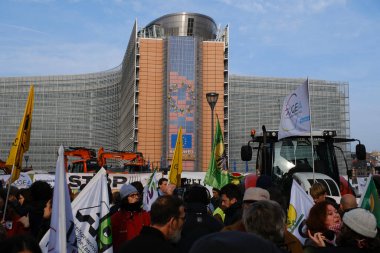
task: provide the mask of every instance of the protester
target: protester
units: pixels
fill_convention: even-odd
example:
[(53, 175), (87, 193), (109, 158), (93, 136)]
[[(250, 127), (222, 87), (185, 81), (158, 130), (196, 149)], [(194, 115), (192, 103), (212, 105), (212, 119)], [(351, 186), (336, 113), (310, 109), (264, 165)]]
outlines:
[(120, 194), (121, 200), (120, 209), (116, 213), (111, 216), (112, 233), (113, 243), (114, 250), (117, 251), (119, 248), (122, 242), (131, 240), (140, 234), (140, 232), (143, 226), (150, 226), (150, 215), (146, 211), (142, 209), (142, 203), (141, 198), (136, 188), (130, 184), (124, 184), (120, 190)]
[(207, 235), (201, 238), (195, 242), (190, 251), (190, 253), (264, 253), (278, 253), (280, 252), (276, 246), (271, 242), (251, 233), (246, 233), (238, 231), (227, 231), (225, 232), (218, 232)]
[(358, 207), (357, 201), (355, 196), (351, 194), (347, 194), (343, 195), (340, 201), (340, 209), (341, 215), (342, 217), (344, 213), (348, 211)]
[(242, 213), (242, 206), (241, 202), (242, 196), (239, 186), (238, 186), (234, 184), (230, 183), (221, 188), (221, 206), (225, 214), (225, 216), (224, 225), (227, 226), (232, 224), (241, 219)]
[[(342, 224), (340, 216), (334, 206), (330, 203), (326, 201), (322, 201), (317, 203), (310, 209), (306, 224), (308, 231), (309, 238), (311, 238), (317, 233), (321, 234), (325, 237), (326, 246), (331, 247), (336, 246), (336, 237), (340, 232)], [(310, 248), (308, 252), (312, 252), (314, 247), (318, 247), (313, 240), (307, 239), (305, 242), (305, 246)]]
[(24, 188), (26, 189), (20, 189), (17, 193), (17, 199), (19, 203), (19, 204), (16, 209), (16, 210), (20, 216), (27, 216), (31, 210), (31, 193), (29, 188)]
[(144, 226), (139, 236), (130, 241), (123, 243), (118, 252), (123, 253), (150, 253), (155, 252), (174, 253), (179, 251), (171, 244), (178, 242), (181, 237), (181, 231), (186, 218), (184, 204), (182, 200), (175, 196), (166, 195), (168, 196), (161, 196), (152, 204), (150, 213), (151, 217), (151, 226)]
[(164, 178), (160, 178), (158, 182), (158, 196), (162, 196), (166, 195), (168, 182), (168, 179)]
[(346, 212), (343, 217), (343, 226), (341, 232), (338, 236), (337, 241), (337, 247), (327, 247), (325, 242), (326, 238), (322, 233), (315, 233), (311, 238), (314, 242), (314, 243), (320, 247), (314, 252), (349, 253), (354, 253), (365, 252), (372, 253), (379, 252), (380, 248), (380, 241), (378, 235), (377, 236), (378, 230), (376, 226), (377, 222), (375, 216), (367, 210), (360, 208), (356, 208)]
[(312, 197), (315, 203), (321, 202), (326, 200), (327, 193), (326, 189), (321, 183), (317, 182), (316, 182), (311, 186), (310, 190), (310, 194)]
[(39, 227), (39, 229), (36, 237), (37, 241), (39, 241), (43, 238), (46, 233), (50, 228), (51, 219), (52, 213), (52, 199), (50, 199), (46, 204), (43, 211), (42, 221)]
[[(243, 214), (249, 208), (251, 204), (261, 200), (269, 200), (270, 196), (268, 191), (264, 189), (257, 187), (251, 187), (246, 189), (243, 198), (243, 205), (242, 203), (243, 210)], [(239, 219), (239, 220), (232, 224), (224, 227), (222, 231), (240, 231), (245, 232), (246, 230), (243, 223), (242, 219)]]
[(286, 228), (286, 217), (284, 212), (281, 207), (277, 202), (270, 200), (262, 200), (254, 203), (244, 210), (243, 215), (243, 220), (244, 226), (247, 232), (255, 234), (263, 238), (272, 242), (284, 251), (288, 251), (288, 250), (284, 242), (284, 236)]
[(53, 191), (51, 187), (47, 182), (41, 181), (36, 181), (30, 186), (31, 198), (31, 204), (30, 202), (31, 209), (29, 213), (29, 218), (30, 228), (32, 236), (38, 236), (43, 219), (44, 211), (45, 206), (46, 208), (46, 204), (53, 196)]
[(0, 248), (1, 252), (8, 253), (42, 253), (37, 240), (29, 235), (17, 235), (15, 236), (10, 238), (2, 242), (0, 242)]
[(220, 206), (221, 202), (221, 197), (220, 199), (221, 194), (220, 190), (216, 188), (212, 188), (212, 195), (213, 195), (210, 201), (213, 207), (213, 210), (217, 209)]
[(219, 221), (214, 218), (208, 211), (208, 205), (210, 201), (209, 193), (206, 187), (196, 184), (195, 184), (188, 188), (184, 195), (185, 206), (186, 220), (183, 227), (181, 235), (181, 239), (178, 244), (179, 251), (185, 253), (189, 251), (193, 243), (198, 239), (204, 235), (219, 231), (223, 228), (223, 224)]

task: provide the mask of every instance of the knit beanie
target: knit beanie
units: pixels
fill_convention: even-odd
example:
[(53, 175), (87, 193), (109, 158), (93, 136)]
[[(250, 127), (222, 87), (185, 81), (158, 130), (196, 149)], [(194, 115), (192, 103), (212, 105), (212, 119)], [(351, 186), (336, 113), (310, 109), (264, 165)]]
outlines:
[(121, 187), (120, 191), (120, 195), (121, 199), (122, 199), (128, 196), (133, 193), (137, 193), (138, 192), (136, 188), (133, 185), (129, 184), (125, 184)]
[(360, 208), (356, 208), (349, 211), (344, 214), (343, 219), (344, 224), (348, 226), (350, 229), (363, 236), (370, 238), (375, 238), (377, 233), (377, 222), (375, 217), (372, 213), (367, 210)]

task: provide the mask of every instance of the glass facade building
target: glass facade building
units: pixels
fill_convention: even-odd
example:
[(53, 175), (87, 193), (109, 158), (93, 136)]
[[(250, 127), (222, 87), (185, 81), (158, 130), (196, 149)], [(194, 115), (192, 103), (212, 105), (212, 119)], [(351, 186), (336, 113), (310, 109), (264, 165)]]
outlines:
[[(235, 166), (238, 171), (244, 171), (246, 165), (240, 161), (240, 147), (249, 140), (249, 132), (251, 128), (259, 128), (264, 124), (273, 129), (278, 127), (283, 98), (302, 83), (302, 79), (230, 76), (228, 68), (229, 54), (229, 28), (218, 29), (214, 20), (206, 15), (192, 13), (175, 13), (158, 18), (139, 30), (135, 21), (122, 63), (114, 69), (97, 73), (77, 75), (25, 77), (0, 77), (0, 159), (6, 160), (21, 120), (30, 85), (34, 83), (35, 93), (32, 129), (28, 163), (35, 169), (53, 169), (56, 161), (56, 153), (59, 145), (80, 147), (141, 151), (154, 167), (166, 167), (171, 163), (178, 127), (183, 126), (184, 154), (184, 169), (188, 171), (206, 171), (211, 150), (211, 110), (206, 99), (206, 92), (219, 92), (219, 99), (215, 108), (215, 113), (220, 121), (231, 168)], [(311, 98), (314, 127), (335, 129), (341, 137), (349, 137), (348, 83), (311, 80)], [(250, 171), (254, 164), (249, 164)]]
[[(268, 130), (278, 130), (280, 121), (280, 116), (284, 98), (306, 81), (303, 79), (262, 77), (242, 76), (231, 75), (230, 80), (229, 129), (230, 141), (229, 157), (231, 164), (241, 171), (246, 171), (247, 165), (250, 172), (254, 171), (255, 156), (248, 164), (240, 160), (240, 154), (241, 146), (246, 144), (250, 139), (250, 132), (252, 128), (259, 132), (264, 124)], [(310, 103), (313, 129), (321, 129), (336, 130), (339, 137), (345, 138), (349, 138), (350, 134), (349, 113), (349, 87), (347, 82), (335, 82), (320, 80), (309, 80), (310, 90)], [(349, 157), (350, 153), (350, 145), (342, 145), (341, 148), (346, 151), (345, 157)], [(345, 168), (341, 163), (339, 168)], [(346, 174), (345, 170), (340, 172)], [(338, 159), (338, 161), (343, 161), (343, 159)]]

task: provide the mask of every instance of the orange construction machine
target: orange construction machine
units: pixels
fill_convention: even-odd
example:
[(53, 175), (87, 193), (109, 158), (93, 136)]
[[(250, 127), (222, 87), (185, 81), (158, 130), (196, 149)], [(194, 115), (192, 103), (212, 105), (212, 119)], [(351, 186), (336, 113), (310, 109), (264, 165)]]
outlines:
[[(64, 152), (65, 166), (65, 167), (68, 172), (77, 173), (85, 173), (96, 172), (102, 167), (98, 165), (98, 162), (96, 158), (96, 151), (93, 149), (91, 149), (83, 147), (66, 147)], [(78, 157), (81, 159), (72, 161), (70, 165), (68, 167), (68, 157)]]
[[(104, 168), (111, 173), (118, 173), (141, 172), (145, 172), (149, 170), (145, 160), (141, 152), (123, 151), (119, 151), (115, 150), (105, 151), (103, 147), (98, 150), (98, 165)], [(107, 160), (113, 160), (114, 163), (108, 163), (107, 165)], [(115, 166), (115, 161), (119, 166)], [(124, 165), (120, 166), (120, 164), (121, 163)]]

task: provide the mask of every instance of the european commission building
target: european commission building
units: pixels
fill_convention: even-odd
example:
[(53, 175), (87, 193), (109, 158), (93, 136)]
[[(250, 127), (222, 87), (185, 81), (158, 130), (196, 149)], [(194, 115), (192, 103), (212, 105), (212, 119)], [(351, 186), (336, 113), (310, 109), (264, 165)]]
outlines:
[[(140, 30), (134, 25), (122, 63), (114, 69), (96, 73), (73, 75), (22, 77), (0, 77), (0, 159), (5, 161), (17, 132), (24, 110), (30, 86), (34, 84), (35, 90), (30, 147), (27, 153), (29, 166), (39, 170), (52, 170), (55, 166), (59, 146), (85, 147), (97, 149), (101, 147), (109, 149), (141, 151), (152, 164), (166, 167), (172, 159), (177, 126), (182, 125), (186, 142), (184, 149), (184, 169), (190, 171), (206, 171), (211, 147), (211, 111), (205, 96), (207, 92), (218, 92), (219, 97), (215, 110), (221, 125), (230, 166), (234, 166), (239, 171), (245, 171), (246, 165), (240, 158), (240, 149), (250, 138), (249, 133), (252, 128), (259, 129), (264, 125), (269, 129), (278, 129), (283, 98), (304, 82), (306, 78), (300, 79), (248, 76), (238, 76), (229, 73), (228, 65), (229, 57), (229, 27), (218, 29), (214, 20), (206, 15), (194, 13), (174, 13), (158, 18)], [(348, 87), (348, 83), (317, 80), (309, 80), (313, 128), (335, 129), (340, 137), (349, 137), (350, 133)], [(249, 170), (254, 171), (254, 161), (249, 163)], [(350, 146), (343, 146), (344, 150), (349, 151)]]

